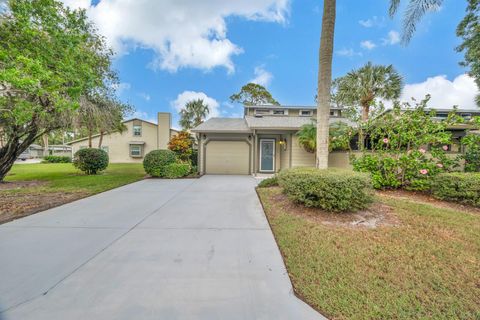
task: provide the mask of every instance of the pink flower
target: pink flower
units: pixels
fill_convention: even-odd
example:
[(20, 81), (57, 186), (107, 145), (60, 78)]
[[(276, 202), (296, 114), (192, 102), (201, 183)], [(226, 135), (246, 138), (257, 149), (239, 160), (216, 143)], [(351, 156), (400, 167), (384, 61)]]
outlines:
[(426, 169), (422, 169), (419, 171), (422, 175), (426, 175), (428, 172), (428, 170)]
[(449, 148), (448, 145), (445, 145), (441, 148), (445, 151), (448, 151)]
[(438, 168), (443, 168), (443, 164), (439, 163), (437, 165)]
[(386, 145), (389, 141), (389, 139), (388, 138), (384, 138), (383, 141)]
[(419, 151), (423, 154), (427, 153), (426, 152), (426, 150), (422, 148), (420, 148)]

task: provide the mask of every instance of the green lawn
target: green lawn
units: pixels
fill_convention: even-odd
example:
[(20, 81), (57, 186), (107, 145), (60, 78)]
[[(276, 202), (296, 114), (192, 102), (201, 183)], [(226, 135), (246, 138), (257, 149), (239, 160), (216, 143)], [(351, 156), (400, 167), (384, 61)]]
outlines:
[(379, 196), (376, 200), (391, 207), (398, 220), (397, 226), (383, 226), (372, 229), (330, 225), (321, 222), (319, 217), (313, 218), (281, 195), (279, 187), (258, 189), (260, 196), (297, 293), (326, 316), (333, 319), (480, 319), (480, 214), (439, 207), (424, 203), (417, 203), (404, 199)]
[(142, 164), (110, 164), (107, 170), (97, 175), (86, 175), (74, 168), (72, 164), (21, 164), (14, 166), (6, 178), (5, 182), (11, 182), (0, 186), (0, 223), (44, 209), (71, 201), (140, 180), (145, 176)]

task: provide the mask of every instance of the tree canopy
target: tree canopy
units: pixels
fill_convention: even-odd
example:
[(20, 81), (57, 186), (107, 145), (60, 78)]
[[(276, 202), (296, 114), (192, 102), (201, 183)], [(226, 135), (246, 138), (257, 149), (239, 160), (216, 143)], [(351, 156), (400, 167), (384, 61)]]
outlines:
[(252, 83), (248, 83), (241, 88), (240, 92), (237, 93), (230, 96), (231, 102), (235, 102), (240, 103), (246, 105), (259, 105), (266, 104), (279, 105), (279, 102), (274, 99), (270, 93), (265, 87), (258, 84)]
[(203, 99), (193, 100), (188, 102), (185, 106), (180, 112), (180, 119), (179, 123), (183, 130), (187, 131), (201, 124), (205, 119), (208, 115), (210, 110), (208, 104), (204, 103)]
[(9, 0), (6, 9), (0, 13), (0, 125), (5, 143), (0, 150), (0, 182), (4, 177), (15, 160), (37, 137), (60, 128), (70, 126), (72, 122), (72, 116), (79, 106), (80, 96), (97, 92), (103, 88), (111, 87), (117, 78), (111, 69), (112, 52), (106, 45), (104, 38), (98, 34), (96, 28), (88, 21), (85, 10), (72, 10), (55, 0)]

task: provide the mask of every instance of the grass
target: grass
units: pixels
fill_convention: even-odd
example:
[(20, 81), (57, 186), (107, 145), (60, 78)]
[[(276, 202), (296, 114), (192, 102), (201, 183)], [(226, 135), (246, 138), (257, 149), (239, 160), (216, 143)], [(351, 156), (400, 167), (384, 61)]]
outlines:
[(74, 168), (72, 164), (21, 164), (14, 166), (6, 178), (6, 188), (0, 189), (0, 223), (33, 213), (38, 211), (111, 189), (140, 180), (145, 176), (142, 164), (110, 164), (107, 170), (96, 175), (86, 175)]
[(399, 221), (397, 226), (384, 226), (373, 229), (334, 226), (324, 224), (293, 212), (295, 206), (287, 205), (278, 200), (281, 193), (280, 188), (265, 188), (258, 191), (297, 293), (306, 301), (326, 316), (333, 319), (480, 319), (480, 215), (451, 209), (435, 207), (429, 204), (411, 202), (405, 199), (380, 197), (376, 200), (392, 207)]

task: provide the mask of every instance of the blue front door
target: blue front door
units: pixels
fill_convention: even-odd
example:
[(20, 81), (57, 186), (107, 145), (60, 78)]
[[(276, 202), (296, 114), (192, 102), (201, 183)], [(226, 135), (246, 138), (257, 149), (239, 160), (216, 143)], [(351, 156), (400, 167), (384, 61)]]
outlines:
[(275, 139), (260, 139), (260, 171), (267, 172), (274, 172), (275, 156)]

